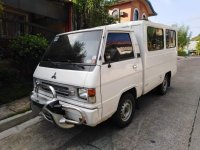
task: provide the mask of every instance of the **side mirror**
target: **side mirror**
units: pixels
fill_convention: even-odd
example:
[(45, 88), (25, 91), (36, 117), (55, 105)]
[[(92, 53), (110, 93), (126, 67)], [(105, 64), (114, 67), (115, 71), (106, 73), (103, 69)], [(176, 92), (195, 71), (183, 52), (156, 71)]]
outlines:
[(110, 65), (111, 61), (111, 57), (109, 53), (107, 54), (106, 55), (106, 60), (108, 63), (108, 68), (111, 68), (111, 63)]

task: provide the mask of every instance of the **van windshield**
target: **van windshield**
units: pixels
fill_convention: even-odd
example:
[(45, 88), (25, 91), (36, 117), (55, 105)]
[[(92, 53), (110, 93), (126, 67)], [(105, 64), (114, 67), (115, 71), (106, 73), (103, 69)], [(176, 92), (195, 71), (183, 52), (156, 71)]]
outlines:
[(53, 63), (57, 63), (56, 67), (57, 65), (58, 67), (60, 63), (62, 65), (60, 66), (73, 64), (90, 65), (96, 65), (97, 57), (98, 52), (100, 43), (101, 42), (102, 30), (97, 30), (95, 31), (89, 31), (76, 33), (59, 35), (55, 37), (51, 44), (45, 53), (41, 62), (42, 66), (46, 63), (45, 67), (48, 67), (46, 62)]

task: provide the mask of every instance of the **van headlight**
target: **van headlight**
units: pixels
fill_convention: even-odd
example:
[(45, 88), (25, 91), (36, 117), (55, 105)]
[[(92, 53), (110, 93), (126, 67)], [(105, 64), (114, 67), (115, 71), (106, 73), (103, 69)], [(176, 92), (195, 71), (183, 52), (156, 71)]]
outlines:
[(78, 96), (83, 99), (87, 100), (88, 96), (87, 91), (87, 89), (81, 88), (79, 89), (78, 90)]
[(36, 82), (37, 84), (37, 79), (35, 78), (33, 78), (33, 88), (35, 92)]
[(39, 79), (35, 78), (33, 78), (33, 88), (34, 92), (37, 85), (38, 84), (40, 83)]
[(78, 91), (78, 95), (81, 99), (85, 99), (86, 100), (90, 103), (95, 103), (96, 101), (96, 91), (97, 90), (93, 89), (79, 88)]

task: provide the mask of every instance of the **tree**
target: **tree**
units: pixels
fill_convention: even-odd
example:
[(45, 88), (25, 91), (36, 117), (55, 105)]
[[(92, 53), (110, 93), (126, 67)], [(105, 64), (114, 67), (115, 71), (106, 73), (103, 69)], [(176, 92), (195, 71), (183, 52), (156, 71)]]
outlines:
[(180, 26), (175, 25), (178, 29), (178, 50), (183, 51), (186, 45), (187, 46), (188, 45), (191, 37), (191, 32), (189, 32), (189, 26), (182, 25)]
[(3, 4), (1, 0), (0, 1), (0, 16), (3, 12)]
[(105, 1), (107, 4), (111, 5), (120, 1), (121, 0), (109, 0)]
[(200, 55), (200, 40), (199, 40), (196, 46), (197, 54), (198, 55)]
[(192, 41), (200, 41), (200, 34), (197, 36), (192, 38)]
[(115, 22), (115, 19), (108, 14), (108, 6), (110, 5), (112, 1), (102, 0), (73, 0), (73, 20), (74, 28), (77, 29), (82, 29), (94, 27), (104, 25), (110, 24)]

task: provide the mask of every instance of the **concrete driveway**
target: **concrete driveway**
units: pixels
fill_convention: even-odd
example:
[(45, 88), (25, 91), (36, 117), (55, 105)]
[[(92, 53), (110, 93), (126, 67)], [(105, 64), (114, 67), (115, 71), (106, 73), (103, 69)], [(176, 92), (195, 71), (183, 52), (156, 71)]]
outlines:
[[(0, 137), (0, 149), (3, 150), (13, 149), (18, 150), (24, 150), (28, 149), (35, 150), (45, 149), (43, 150), (59, 149), (63, 150), (68, 149), (89, 149), (93, 150), (100, 149), (109, 149), (107, 150), (118, 149), (151, 150), (166, 150), (168, 149), (173, 150), (200, 149), (200, 113), (199, 108), (200, 86), (200, 58), (186, 58), (178, 61), (178, 74), (173, 78), (171, 87), (169, 89), (168, 93), (164, 96), (158, 96), (153, 92), (146, 95), (141, 98), (140, 110), (137, 110), (133, 121), (126, 129), (118, 129), (109, 121), (105, 122), (94, 128), (84, 126), (80, 126), (75, 128), (66, 130), (60, 129), (45, 121), (37, 121), (37, 123), (33, 121), (27, 126), (28, 123), (16, 127), (8, 131), (2, 132)], [(5, 134), (9, 134), (6, 138)]]

